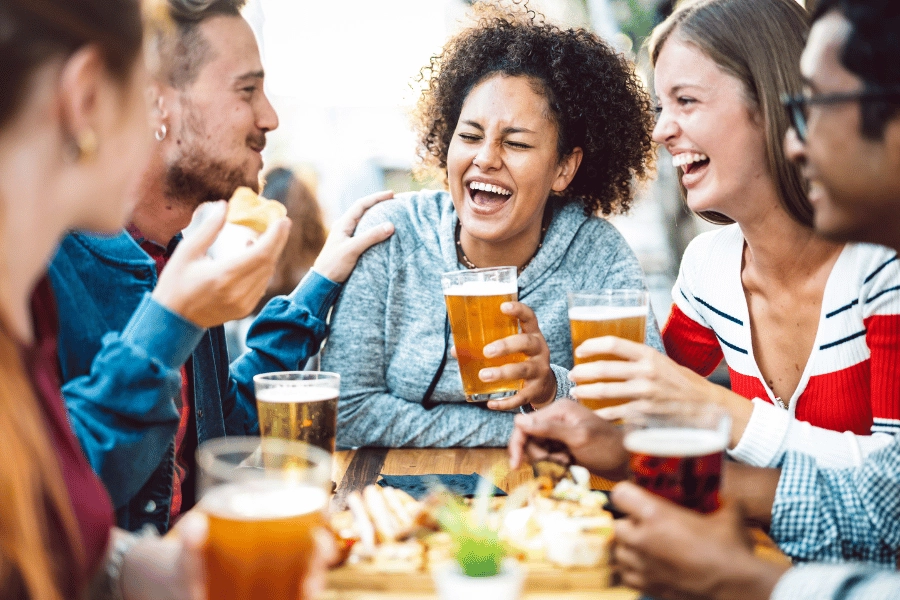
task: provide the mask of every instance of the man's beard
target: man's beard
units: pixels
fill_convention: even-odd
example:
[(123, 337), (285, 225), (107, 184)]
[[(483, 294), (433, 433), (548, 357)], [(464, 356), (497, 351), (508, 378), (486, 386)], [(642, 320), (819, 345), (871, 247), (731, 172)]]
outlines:
[(248, 179), (242, 170), (196, 153), (187, 153), (180, 160), (168, 166), (165, 175), (165, 194), (169, 199), (194, 208), (205, 202), (229, 199), (237, 187), (246, 186), (259, 193), (259, 182), (257, 178)]
[[(165, 174), (165, 193), (168, 198), (192, 209), (205, 202), (229, 199), (237, 187), (246, 186), (258, 193), (260, 188), (258, 174), (248, 177), (243, 170), (210, 156), (203, 144), (195, 142), (204, 138), (205, 124), (200, 111), (191, 103), (189, 98), (184, 98), (185, 114), (183, 125), (184, 129), (179, 136), (181, 152), (179, 157), (167, 166)], [(255, 136), (248, 136), (247, 142), (261, 148), (265, 146), (265, 133)]]

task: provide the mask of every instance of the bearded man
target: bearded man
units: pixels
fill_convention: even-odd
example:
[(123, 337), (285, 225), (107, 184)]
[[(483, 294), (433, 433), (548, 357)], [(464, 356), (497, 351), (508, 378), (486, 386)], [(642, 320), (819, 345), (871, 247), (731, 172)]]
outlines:
[(196, 231), (182, 242), (181, 234), (199, 205), (230, 197), (239, 185), (258, 191), (266, 134), (278, 126), (278, 118), (263, 90), (264, 73), (253, 31), (239, 13), (245, 0), (168, 0), (175, 27), (157, 39), (148, 57), (153, 78), (149, 88), (157, 146), (137, 187), (132, 223), (119, 235), (108, 239), (73, 233), (64, 240), (49, 270), (60, 311), (59, 353), (64, 394), (72, 425), (88, 458), (110, 492), (120, 526), (134, 531), (150, 523), (163, 532), (194, 502), (194, 453), (197, 444), (211, 438), (259, 432), (251, 378), (261, 372), (299, 369), (317, 351), (326, 333), (326, 316), (361, 252), (392, 234), (390, 226), (352, 237), (357, 221), (367, 207), (391, 195), (381, 194), (361, 199), (335, 227), (313, 269), (290, 295), (269, 302), (248, 332), (249, 351), (229, 366), (222, 323), (248, 315), (264, 292), (287, 238), (288, 219), (275, 223), (252, 246), (226, 261), (208, 259), (205, 253), (224, 223), (226, 203), (219, 202)]

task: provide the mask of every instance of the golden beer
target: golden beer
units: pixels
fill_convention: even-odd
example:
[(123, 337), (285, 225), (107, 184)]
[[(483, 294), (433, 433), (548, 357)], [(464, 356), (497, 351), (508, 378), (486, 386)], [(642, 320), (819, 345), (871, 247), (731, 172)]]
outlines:
[(336, 388), (297, 385), (288, 387), (272, 387), (258, 390), (256, 396), (261, 436), (265, 438), (276, 438), (302, 441), (333, 453), (335, 448), (337, 404), (339, 394)]
[[(587, 357), (574, 356), (575, 350), (588, 339), (606, 336), (615, 336), (639, 343), (643, 343), (645, 339), (648, 307), (644, 306), (577, 306), (569, 308), (569, 316), (573, 354), (573, 361), (575, 365), (603, 360), (620, 360), (616, 355), (600, 354)], [(580, 399), (581, 403), (593, 410), (623, 403), (631, 399), (610, 399), (602, 400)], [(601, 379), (590, 383), (619, 381), (612, 379)]]
[(327, 494), (321, 487), (292, 482), (265, 480), (255, 480), (219, 486), (209, 491), (203, 498), (199, 508), (208, 515), (209, 525), (207, 544), (204, 548), (208, 598), (219, 600), (296, 600), (304, 598), (302, 591), (315, 550), (314, 536), (316, 529), (323, 526)]
[[(468, 401), (482, 401), (514, 395), (522, 385), (522, 380), (480, 381), (479, 374), (481, 369), (502, 366), (506, 364), (524, 361), (526, 356), (521, 353), (486, 359), (482, 350), (488, 343), (519, 333), (518, 320), (501, 312), (500, 307), (502, 303), (517, 300), (517, 289), (514, 281), (466, 281), (457, 285), (445, 286), (444, 293), (464, 391)], [(512, 268), (513, 276), (516, 269)]]

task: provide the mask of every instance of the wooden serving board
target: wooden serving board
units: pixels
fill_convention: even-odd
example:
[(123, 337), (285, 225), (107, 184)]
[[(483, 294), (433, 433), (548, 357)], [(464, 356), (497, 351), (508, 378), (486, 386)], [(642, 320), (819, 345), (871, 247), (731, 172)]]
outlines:
[[(378, 571), (368, 564), (361, 563), (354, 565), (346, 565), (329, 572), (327, 589), (338, 591), (351, 591), (422, 593), (435, 594), (435, 589), (430, 572), (424, 571), (409, 573), (389, 573)], [(574, 569), (564, 568), (541, 562), (527, 562), (523, 564), (527, 573), (524, 589), (525, 593), (556, 592), (587, 592), (604, 590), (609, 587), (611, 570), (608, 566)]]

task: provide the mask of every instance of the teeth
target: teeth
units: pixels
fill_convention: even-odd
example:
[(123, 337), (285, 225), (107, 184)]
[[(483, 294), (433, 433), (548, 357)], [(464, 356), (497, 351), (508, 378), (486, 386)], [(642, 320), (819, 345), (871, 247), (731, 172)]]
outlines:
[(698, 162), (709, 159), (707, 155), (700, 153), (695, 153), (685, 152), (677, 154), (672, 157), (672, 164), (676, 167), (681, 167), (690, 163)]
[(481, 182), (474, 181), (469, 184), (470, 190), (479, 190), (501, 195), (506, 195), (508, 196), (512, 194), (511, 190), (494, 185)]

